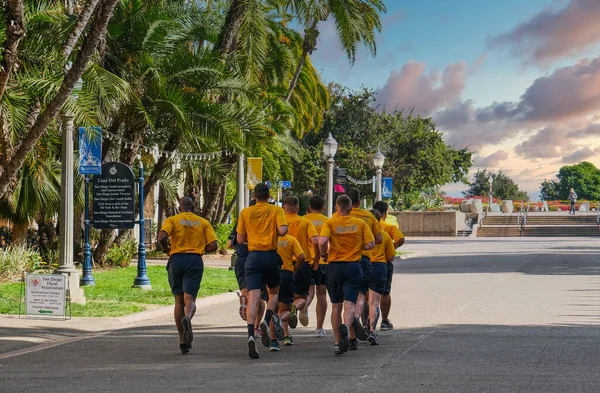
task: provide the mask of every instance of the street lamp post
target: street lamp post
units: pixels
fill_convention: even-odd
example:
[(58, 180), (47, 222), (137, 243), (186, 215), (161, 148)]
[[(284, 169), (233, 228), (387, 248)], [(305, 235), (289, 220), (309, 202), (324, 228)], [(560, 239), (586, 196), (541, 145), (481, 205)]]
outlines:
[(331, 217), (333, 210), (333, 173), (334, 157), (337, 151), (338, 144), (335, 140), (330, 133), (324, 143), (323, 147), (323, 151), (325, 156), (327, 160), (327, 181), (326, 196), (327, 216)]
[(376, 201), (382, 200), (382, 169), (385, 161), (385, 157), (382, 153), (379, 148), (377, 152), (373, 158), (374, 165), (376, 169)]
[(491, 206), (493, 202), (493, 191), (492, 187), (493, 183), (493, 177), (490, 175), (488, 179), (489, 185), (489, 207), (491, 210)]

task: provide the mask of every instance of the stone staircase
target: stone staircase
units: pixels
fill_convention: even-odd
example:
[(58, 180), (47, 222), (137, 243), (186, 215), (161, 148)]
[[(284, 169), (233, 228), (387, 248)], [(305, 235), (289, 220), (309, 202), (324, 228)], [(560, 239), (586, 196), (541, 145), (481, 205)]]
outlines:
[(519, 214), (505, 215), (488, 215), (484, 220), (477, 233), (477, 237), (593, 237), (600, 236), (600, 230), (598, 229), (596, 213), (592, 213), (571, 215), (565, 212), (555, 213), (532, 213), (530, 212), (527, 217), (526, 224), (522, 232), (518, 224)]

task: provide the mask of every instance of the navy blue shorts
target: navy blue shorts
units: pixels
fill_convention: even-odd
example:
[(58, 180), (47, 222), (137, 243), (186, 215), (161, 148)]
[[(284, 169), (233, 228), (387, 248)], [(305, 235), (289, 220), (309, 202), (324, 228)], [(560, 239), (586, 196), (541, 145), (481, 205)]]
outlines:
[(278, 301), (285, 304), (289, 304), (293, 303), (294, 297), (294, 276), (293, 272), (286, 270), (281, 270), (281, 281), (279, 290), (279, 294)]
[(301, 297), (307, 297), (311, 283), (312, 275), (312, 267), (307, 263), (303, 263), (301, 267), (295, 275), (294, 280), (295, 280), (294, 291), (295, 294)]
[(377, 263), (372, 263), (372, 267), (371, 278), (369, 282), (369, 289), (377, 293), (382, 295), (385, 291), (387, 280), (387, 266), (386, 268), (387, 263), (375, 262)]
[(282, 260), (275, 250), (270, 251), (251, 251), (248, 256), (245, 265), (246, 281), (248, 290), (262, 289), (263, 283), (269, 288), (275, 288), (279, 286), (280, 282), (280, 275)]
[(247, 259), (245, 255), (244, 257), (237, 256), (237, 258), (235, 266), (235, 273), (238, 284), (239, 289), (241, 290), (247, 287), (246, 280), (245, 264)]
[(169, 259), (167, 264), (168, 278), (172, 294), (177, 296), (185, 293), (190, 295), (196, 297), (199, 290), (204, 268), (202, 257), (198, 254), (193, 254), (179, 253), (177, 254), (172, 254)]
[(372, 265), (369, 257), (362, 256), (360, 261), (360, 265), (362, 269), (363, 277), (360, 286), (360, 293), (364, 295), (368, 293), (370, 277), (371, 277)]
[(356, 303), (362, 279), (362, 270), (360, 264), (357, 262), (329, 262), (327, 270), (327, 288), (331, 303), (341, 303), (344, 301), (348, 301)]
[(387, 270), (386, 285), (383, 295), (389, 295), (391, 292), (392, 281), (394, 269), (394, 267), (393, 263), (387, 263), (386, 266)]
[(320, 264), (318, 270), (314, 271), (313, 269), (313, 277), (316, 285), (327, 285), (327, 264)]

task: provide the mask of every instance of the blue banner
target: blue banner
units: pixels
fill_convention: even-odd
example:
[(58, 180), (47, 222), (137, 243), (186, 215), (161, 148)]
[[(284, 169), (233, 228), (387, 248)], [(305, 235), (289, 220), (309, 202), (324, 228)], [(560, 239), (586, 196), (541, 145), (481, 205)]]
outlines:
[(99, 175), (103, 172), (101, 170), (102, 158), (102, 132), (100, 127), (79, 127), (79, 173), (86, 175)]
[(382, 180), (382, 198), (392, 198), (392, 195), (393, 181), (391, 177), (384, 177)]

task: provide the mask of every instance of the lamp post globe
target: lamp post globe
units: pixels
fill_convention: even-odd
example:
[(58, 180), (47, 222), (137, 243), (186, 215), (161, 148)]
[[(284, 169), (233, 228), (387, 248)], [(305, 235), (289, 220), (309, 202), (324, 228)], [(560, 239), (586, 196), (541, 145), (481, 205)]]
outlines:
[(323, 145), (323, 152), (327, 160), (327, 179), (326, 196), (327, 216), (331, 217), (333, 210), (333, 173), (334, 157), (337, 151), (338, 144), (335, 140), (330, 133)]
[(373, 158), (374, 165), (376, 169), (376, 201), (380, 201), (382, 198), (382, 169), (385, 161), (385, 157), (378, 147), (378, 150)]

